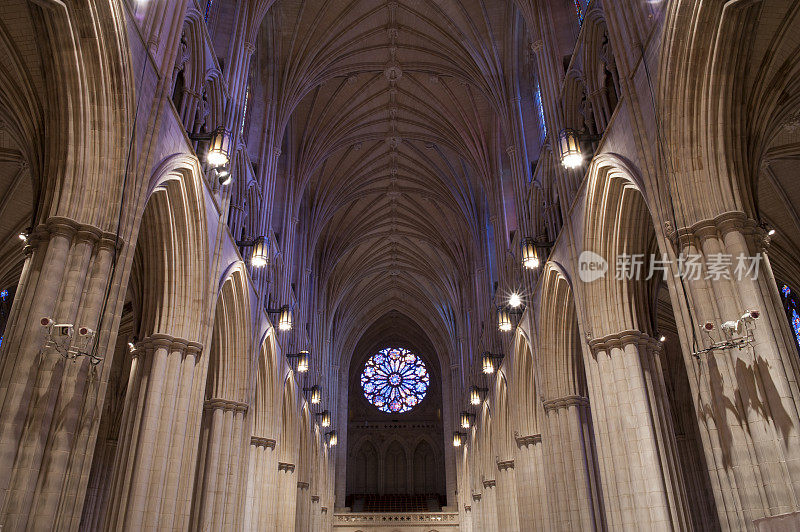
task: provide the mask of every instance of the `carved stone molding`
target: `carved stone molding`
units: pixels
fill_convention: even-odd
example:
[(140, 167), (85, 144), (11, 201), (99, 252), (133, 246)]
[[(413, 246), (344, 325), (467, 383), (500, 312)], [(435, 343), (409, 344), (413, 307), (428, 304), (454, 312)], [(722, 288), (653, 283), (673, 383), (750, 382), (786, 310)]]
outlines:
[(274, 450), (276, 446), (276, 440), (272, 439), (258, 437), (252, 436), (250, 441), (251, 445), (268, 448)]
[(278, 471), (284, 471), (292, 473), (294, 472), (296, 467), (295, 464), (280, 462), (278, 464)]
[(98, 246), (113, 249), (115, 245), (121, 250), (123, 240), (117, 240), (117, 236), (113, 233), (106, 232), (94, 226), (78, 222), (69, 218), (53, 216), (49, 218), (45, 223), (37, 226), (29, 237), (29, 245), (49, 240), (50, 237), (57, 235)]
[(316, 495), (312, 495), (311, 497), (311, 501), (314, 503), (318, 503), (320, 500), (320, 496)]
[(326, 507), (321, 507), (321, 511), (323, 514), (327, 514), (328, 510), (328, 508)]
[(464, 505), (464, 508), (465, 512), (471, 512), (472, 508), (470, 505)]
[(136, 343), (133, 352), (136, 356), (140, 356), (152, 349), (165, 348), (171, 352), (181, 352), (184, 356), (189, 355), (193, 355), (197, 356), (202, 352), (203, 348), (202, 344), (164, 334), (154, 334)]
[(515, 468), (515, 462), (512, 458), (511, 460), (499, 461), (497, 461), (497, 467), (499, 471), (504, 471)]
[(699, 221), (689, 226), (680, 228), (676, 231), (667, 229), (667, 235), (673, 244), (677, 241), (680, 245), (676, 252), (678, 252), (689, 245), (694, 243), (701, 247), (703, 242), (710, 238), (717, 238), (721, 239), (730, 232), (740, 232), (752, 242), (764, 248), (768, 245), (769, 239), (765, 231), (758, 222), (748, 217), (743, 211), (729, 211), (713, 218)]
[(220, 409), (225, 411), (244, 412), (248, 411), (248, 404), (219, 398), (217, 398), (206, 400), (204, 407), (207, 409)]
[(623, 349), (626, 345), (635, 344), (637, 347), (656, 351), (660, 350), (660, 344), (657, 340), (642, 332), (634, 330), (626, 330), (599, 338), (594, 338), (588, 342), (590, 349), (594, 355), (602, 351), (609, 351), (614, 348)]
[(309, 489), (310, 485), (308, 482), (300, 481), (298, 481), (297, 484), (298, 489), (304, 490)]
[(574, 406), (589, 406), (588, 398), (573, 395), (546, 401), (543, 404), (545, 412), (556, 410), (563, 408), (568, 408)]
[(542, 441), (542, 434), (533, 434), (535, 435), (520, 436), (516, 436), (515, 439), (518, 447), (540, 444)]
[(483, 496), (479, 493), (473, 493), (472, 496), (473, 501), (480, 501), (482, 497)]
[(484, 480), (483, 483), (484, 488), (492, 488), (496, 487), (496, 480), (492, 479), (488, 480)]

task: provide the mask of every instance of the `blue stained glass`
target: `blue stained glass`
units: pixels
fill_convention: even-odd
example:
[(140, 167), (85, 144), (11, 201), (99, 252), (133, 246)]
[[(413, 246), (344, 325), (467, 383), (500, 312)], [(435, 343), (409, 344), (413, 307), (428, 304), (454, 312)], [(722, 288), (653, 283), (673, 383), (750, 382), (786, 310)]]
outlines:
[(581, 0), (573, 0), (575, 5), (576, 11), (577, 13), (579, 26), (581, 26), (584, 18), (584, 10), (585, 6), (582, 4), (585, 3)]
[(785, 307), (790, 324), (794, 333), (796, 342), (800, 349), (800, 305), (790, 288), (784, 284), (781, 288), (781, 294), (783, 297)]
[(213, 0), (208, 0), (204, 14), (204, 19), (207, 23), (211, 9), (213, 2)]
[(7, 289), (5, 289), (0, 292), (0, 299), (2, 299), (4, 301), (8, 298), (9, 294), (9, 293)]
[(547, 136), (547, 127), (545, 119), (544, 110), (542, 99), (541, 87), (538, 80), (536, 84), (536, 89), (534, 97), (534, 101), (537, 109), (538, 118), (540, 127), (540, 142), (543, 143)]
[(361, 376), (361, 383), (365, 398), (380, 410), (389, 413), (401, 413), (409, 411), (424, 399), (430, 382), (428, 371), (423, 361), (415, 354), (405, 348), (386, 348), (373, 355), (366, 363)]

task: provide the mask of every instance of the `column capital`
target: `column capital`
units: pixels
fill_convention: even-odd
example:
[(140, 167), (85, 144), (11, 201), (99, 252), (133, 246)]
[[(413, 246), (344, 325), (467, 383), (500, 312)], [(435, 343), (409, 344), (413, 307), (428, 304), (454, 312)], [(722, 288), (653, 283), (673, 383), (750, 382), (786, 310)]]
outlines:
[(535, 435), (519, 436), (515, 436), (515, 440), (518, 447), (526, 447), (530, 445), (534, 445), (542, 443), (542, 434), (533, 434)]
[(296, 467), (295, 464), (280, 462), (278, 464), (278, 471), (284, 471), (292, 473), (294, 472)]
[(589, 402), (587, 398), (575, 395), (571, 395), (555, 399), (544, 401), (543, 405), (545, 412), (556, 410), (563, 408), (568, 408), (572, 406), (589, 406)]
[(250, 442), (251, 445), (258, 447), (262, 447), (272, 449), (274, 450), (276, 446), (276, 440), (254, 436), (252, 436)]
[(627, 330), (611, 334), (598, 338), (594, 338), (588, 341), (591, 352), (596, 355), (600, 351), (608, 351), (615, 348), (624, 349), (625, 346), (632, 344), (637, 346), (656, 350), (660, 349), (660, 343), (654, 338), (645, 333), (635, 330)]
[(207, 399), (204, 405), (205, 409), (220, 409), (225, 411), (244, 412), (248, 411), (248, 404), (219, 398)]
[(666, 234), (673, 242), (677, 236), (680, 248), (686, 247), (693, 241), (703, 241), (709, 238), (722, 237), (731, 232), (739, 232), (751, 237), (755, 237), (768, 243), (766, 232), (757, 221), (750, 218), (742, 211), (729, 211), (712, 218), (700, 220), (688, 226), (682, 227), (676, 230), (669, 225), (666, 226)]
[(501, 461), (499, 459), (496, 463), (499, 471), (504, 471), (515, 468), (515, 461), (512, 459), (508, 460)]
[(298, 489), (304, 490), (309, 489), (310, 485), (308, 482), (300, 481), (298, 481), (297, 484)]
[(203, 349), (203, 345), (199, 343), (191, 341), (185, 339), (177, 338), (167, 334), (155, 333), (137, 343), (134, 353), (141, 354), (144, 348), (149, 348), (156, 349), (160, 347), (164, 347), (171, 351), (181, 351), (184, 355), (191, 354), (197, 355), (201, 353)]
[(471, 512), (472, 508), (470, 505), (464, 505), (464, 511), (467, 512)]
[(490, 480), (484, 480), (483, 483), (484, 488), (492, 488), (496, 487), (496, 480), (492, 479), (488, 479)]
[(312, 495), (311, 497), (311, 501), (314, 503), (318, 503), (320, 500), (320, 496), (318, 495)]
[(472, 496), (473, 501), (480, 501), (482, 497), (482, 494), (478, 493), (473, 493)]

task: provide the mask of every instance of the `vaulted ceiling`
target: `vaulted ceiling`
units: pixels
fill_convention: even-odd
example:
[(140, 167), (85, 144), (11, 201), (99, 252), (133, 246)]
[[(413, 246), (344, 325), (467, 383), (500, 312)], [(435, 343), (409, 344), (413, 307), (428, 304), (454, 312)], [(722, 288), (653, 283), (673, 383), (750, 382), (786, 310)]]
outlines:
[(380, 328), (382, 319), (391, 319), (392, 311), (401, 312), (418, 323), (434, 343), (448, 345), (455, 334), (454, 312), (466, 310), (472, 303), (464, 298), (474, 297), (474, 274), (486, 253), (486, 222), (493, 217), (514, 230), (514, 204), (504, 205), (502, 182), (507, 194), (511, 185), (506, 153), (510, 128), (510, 97), (515, 81), (511, 76), (527, 41), (513, 2), (389, 0), (308, 2), (281, 0), (270, 9), (259, 39), (262, 52), (259, 73), (267, 87), (264, 96), (278, 105), (278, 121), (284, 128), (282, 171), (292, 183), (287, 203), (292, 213), (308, 213), (306, 251), (310, 253), (328, 323), (342, 354), (348, 357), (369, 322)]

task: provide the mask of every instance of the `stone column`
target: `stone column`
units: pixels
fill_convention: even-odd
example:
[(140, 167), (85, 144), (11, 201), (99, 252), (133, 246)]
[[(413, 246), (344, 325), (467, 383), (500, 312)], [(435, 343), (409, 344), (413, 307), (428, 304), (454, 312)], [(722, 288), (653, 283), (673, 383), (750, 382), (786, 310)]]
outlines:
[(243, 474), (244, 428), (245, 416), (248, 408), (247, 404), (221, 399), (206, 400), (198, 473), (194, 498), (193, 519), (193, 528), (197, 530), (239, 530), (242, 525), (242, 512), (244, 505), (245, 478)]
[(297, 484), (295, 527), (295, 531), (302, 532), (310, 531), (311, 515), (310, 484), (308, 482), (298, 481)]
[(496, 479), (497, 483), (497, 505), (498, 525), (500, 531), (516, 532), (520, 531), (520, 524), (519, 504), (517, 490), (517, 484), (515, 468), (515, 460), (497, 461), (498, 474)]
[[(77, 528), (81, 518), (83, 501), (91, 467), (92, 457), (112, 355), (94, 366), (84, 354), (91, 352), (101, 357), (113, 352), (114, 335), (109, 315), (116, 306), (115, 291), (111, 291), (105, 322), (96, 339), (85, 341), (76, 334), (79, 327), (98, 329), (114, 252), (115, 236), (69, 219), (52, 217), (31, 235), (26, 251), (28, 255), (17, 292), (0, 354), (0, 472), (0, 524), (5, 530), (30, 529)], [(52, 335), (58, 346), (48, 341), (47, 330), (39, 320), (50, 316), (55, 323), (75, 324), (73, 340)]]
[(277, 487), (277, 525), (276, 530), (280, 531), (289, 530), (293, 530), (295, 526), (296, 506), (296, 501), (298, 489), (295, 474), (296, 465), (289, 463), (279, 462), (277, 466), (278, 470)]
[(472, 493), (472, 503), (471, 507), (472, 519), (472, 530), (475, 532), (485, 530), (485, 519), (483, 514), (482, 495), (481, 493)]
[(274, 529), (276, 518), (276, 511), (275, 502), (277, 494), (275, 485), (277, 474), (277, 458), (275, 452), (276, 440), (252, 436), (250, 442), (250, 452), (247, 497), (248, 509), (244, 526), (244, 530), (267, 530)]
[(546, 430), (543, 441), (547, 478), (547, 493), (552, 529), (567, 531), (580, 529), (584, 531), (602, 529), (602, 520), (596, 483), (593, 450), (591, 442), (588, 399), (578, 396), (569, 396), (547, 401), (544, 404)]
[(311, 495), (311, 517), (310, 521), (311, 525), (310, 531), (317, 531), (324, 530), (323, 526), (324, 526), (322, 519), (320, 497), (319, 495)]
[(530, 526), (535, 530), (547, 530), (550, 520), (548, 509), (546, 487), (546, 477), (543, 459), (542, 438), (541, 434), (526, 436), (516, 437), (518, 449), (515, 465), (518, 490), (519, 520), (521, 526), (526, 527)]
[(464, 513), (462, 514), (464, 517), (464, 521), (460, 523), (460, 528), (465, 532), (473, 532), (473, 519), (472, 504), (463, 504)]
[[(800, 396), (797, 352), (767, 256), (762, 256), (758, 277), (749, 276), (714, 279), (689, 279), (684, 282), (689, 295), (688, 308), (678, 294), (679, 286), (671, 286), (674, 301), (681, 302), (676, 318), (681, 334), (686, 366), (720, 522), (724, 530), (754, 530), (754, 520), (800, 510)], [(677, 232), (683, 256), (699, 255), (708, 263), (720, 255), (732, 256), (734, 268), (740, 256), (749, 257), (765, 252), (768, 240), (762, 228), (739, 212), (729, 212), (710, 220), (704, 220)], [(716, 324), (715, 339), (721, 339), (720, 322), (739, 319), (748, 309), (760, 310), (760, 318), (751, 325), (751, 333), (744, 348), (721, 348), (692, 357), (691, 353), (712, 343), (700, 330), (700, 325), (709, 320)]]
[(179, 515), (187, 513), (191, 483), (180, 483), (183, 477), (193, 478), (197, 443), (195, 439), (200, 419), (191, 403), (199, 400), (198, 392), (205, 384), (198, 367), (202, 345), (160, 334), (151, 336), (138, 344), (133, 354), (115, 462), (110, 504), (105, 526), (108, 530), (151, 528), (172, 528), (179, 520)]
[(665, 388), (660, 359), (661, 349), (659, 342), (638, 331), (628, 331), (589, 341), (592, 357), (585, 363), (592, 408), (607, 525), (616, 530), (686, 530), (691, 529), (669, 403)]
[(483, 518), (483, 532), (496, 532), (505, 531), (499, 527), (496, 486), (496, 479), (489, 480), (483, 480), (483, 485), (484, 489), (482, 494), (481, 503), (481, 507)]

